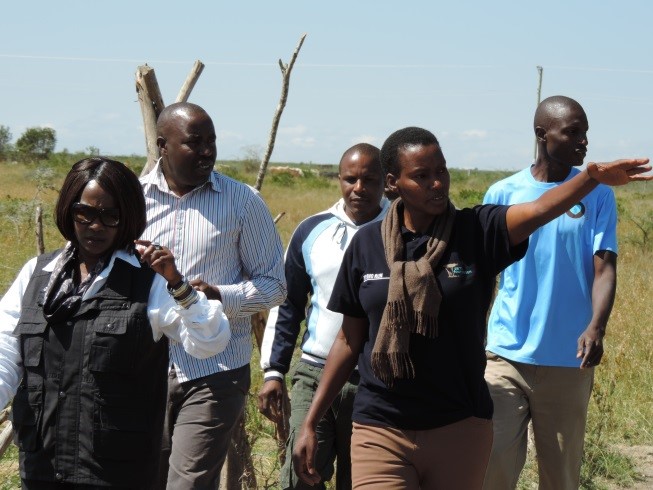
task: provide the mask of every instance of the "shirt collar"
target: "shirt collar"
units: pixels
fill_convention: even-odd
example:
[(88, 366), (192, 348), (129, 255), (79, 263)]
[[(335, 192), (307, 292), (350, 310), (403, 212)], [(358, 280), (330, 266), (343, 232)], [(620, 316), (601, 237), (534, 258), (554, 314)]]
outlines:
[[(140, 268), (141, 265), (136, 255), (128, 253), (126, 250), (121, 249), (114, 252), (109, 262), (105, 268), (100, 274), (100, 276), (108, 276), (108, 274), (111, 270), (114, 264), (116, 257), (126, 262), (135, 267)], [(53, 271), (57, 261), (61, 254), (58, 254), (42, 269), (46, 272), (51, 272)]]
[[(161, 158), (159, 158), (152, 170), (141, 179), (142, 185), (146, 188), (153, 185), (163, 192), (170, 194), (173, 194), (163, 174), (161, 166)], [(216, 192), (220, 192), (221, 188), (219, 180), (219, 174), (215, 170), (211, 172), (208, 181), (190, 192), (194, 192), (197, 189), (207, 187)]]

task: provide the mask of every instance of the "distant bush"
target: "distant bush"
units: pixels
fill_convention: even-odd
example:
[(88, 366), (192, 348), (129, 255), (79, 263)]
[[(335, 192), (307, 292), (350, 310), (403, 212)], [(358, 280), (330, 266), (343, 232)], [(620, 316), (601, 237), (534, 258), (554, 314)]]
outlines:
[(296, 178), (289, 174), (285, 173), (280, 173), (278, 174), (274, 174), (268, 177), (272, 183), (286, 187), (294, 187), (296, 179), (300, 179), (300, 177)]
[(56, 133), (54, 129), (45, 127), (33, 127), (27, 129), (16, 142), (16, 149), (23, 158), (40, 159), (47, 159), (54, 150), (56, 143)]
[(4, 160), (7, 156), (13, 149), (11, 143), (12, 135), (8, 126), (0, 125), (0, 160)]
[(477, 205), (482, 203), (486, 191), (476, 189), (464, 188), (457, 192), (459, 198), (457, 203), (459, 207), (465, 207)]

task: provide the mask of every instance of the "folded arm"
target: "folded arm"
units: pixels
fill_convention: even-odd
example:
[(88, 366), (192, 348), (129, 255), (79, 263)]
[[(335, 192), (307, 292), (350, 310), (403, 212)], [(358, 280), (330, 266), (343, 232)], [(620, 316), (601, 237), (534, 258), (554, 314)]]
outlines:
[(223, 351), (226, 347), (231, 334), (227, 317), (224, 313), (222, 304), (216, 300), (208, 300), (203, 292), (198, 292), (198, 301), (187, 308), (178, 305), (167, 289), (167, 282), (162, 276), (156, 275), (153, 283), (148, 303), (148, 317), (152, 327), (154, 337), (157, 341), (163, 334), (181, 344), (187, 353), (197, 358), (207, 358)]

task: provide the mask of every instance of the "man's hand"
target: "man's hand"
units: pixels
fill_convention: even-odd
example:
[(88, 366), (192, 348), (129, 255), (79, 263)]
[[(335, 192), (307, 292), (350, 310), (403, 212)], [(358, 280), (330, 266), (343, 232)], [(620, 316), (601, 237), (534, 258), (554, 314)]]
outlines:
[(189, 281), (190, 285), (195, 289), (204, 293), (209, 300), (217, 300), (221, 301), (221, 296), (218, 287), (210, 285), (200, 279), (194, 279)]
[(580, 369), (594, 367), (600, 364), (604, 352), (603, 343), (603, 334), (597, 327), (589, 326), (581, 335), (578, 340), (577, 359), (582, 358)]
[(653, 175), (643, 176), (642, 174), (651, 170), (651, 165), (648, 165), (649, 158), (641, 158), (639, 159), (622, 159), (607, 163), (599, 163), (591, 162), (587, 164), (587, 172), (591, 178), (601, 183), (612, 186), (617, 186), (624, 185), (632, 181), (642, 181), (653, 180)]
[(265, 381), (258, 394), (258, 406), (259, 412), (274, 423), (280, 423), (283, 419), (283, 382), (276, 379), (270, 379)]
[(321, 478), (315, 469), (315, 456), (317, 449), (317, 437), (314, 430), (306, 425), (302, 425), (298, 438), (296, 439), (292, 454), (292, 459), (294, 470), (301, 480), (312, 486), (320, 482)]

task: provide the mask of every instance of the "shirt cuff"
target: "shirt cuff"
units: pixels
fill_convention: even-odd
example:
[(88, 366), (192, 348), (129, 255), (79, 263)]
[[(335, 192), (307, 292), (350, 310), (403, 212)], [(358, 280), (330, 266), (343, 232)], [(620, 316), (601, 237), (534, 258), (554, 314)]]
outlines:
[(272, 380), (274, 379), (283, 382), (284, 380), (284, 374), (278, 371), (274, 370), (269, 370), (264, 373), (264, 381)]

